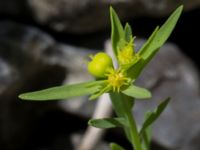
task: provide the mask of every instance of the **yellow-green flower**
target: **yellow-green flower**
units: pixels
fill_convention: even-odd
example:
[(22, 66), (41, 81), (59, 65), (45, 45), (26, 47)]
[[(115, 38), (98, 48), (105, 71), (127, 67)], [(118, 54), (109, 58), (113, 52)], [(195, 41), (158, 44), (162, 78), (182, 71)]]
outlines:
[(120, 92), (121, 88), (130, 84), (130, 81), (131, 79), (127, 77), (126, 72), (127, 71), (121, 68), (115, 69), (114, 69), (111, 57), (105, 53), (101, 52), (99, 53), (98, 53), (94, 56), (90, 57), (92, 58), (91, 62), (88, 63), (88, 70), (93, 76), (98, 78), (102, 78), (102, 80), (105, 80), (104, 84), (101, 85), (103, 86), (99, 89), (99, 93), (103, 93), (111, 91), (116, 92)]
[(130, 79), (126, 76), (125, 72), (122, 71), (124, 70), (117, 69), (119, 70), (110, 69), (107, 75), (107, 77), (108, 77), (106, 82), (107, 82), (108, 85), (107, 86), (112, 88), (113, 91), (115, 92), (115, 91), (119, 92), (122, 87), (126, 85), (129, 85), (130, 83)]
[(133, 45), (134, 39), (133, 37), (130, 41), (125, 43), (125, 47), (124, 45), (120, 50), (119, 48), (117, 56), (120, 66), (134, 65), (132, 64), (136, 63), (140, 58), (139, 55), (135, 52), (134, 47), (134, 43)]

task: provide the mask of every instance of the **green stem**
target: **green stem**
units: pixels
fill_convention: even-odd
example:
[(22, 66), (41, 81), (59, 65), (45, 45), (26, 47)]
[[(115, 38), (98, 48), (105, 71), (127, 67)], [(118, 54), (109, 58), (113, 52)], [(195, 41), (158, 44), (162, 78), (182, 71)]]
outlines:
[(142, 150), (141, 144), (140, 142), (140, 138), (138, 133), (136, 124), (135, 120), (132, 115), (131, 110), (127, 110), (126, 112), (126, 116), (129, 124), (131, 137), (132, 141), (131, 143), (135, 150)]
[[(125, 134), (126, 132), (127, 137), (130, 141), (134, 149), (135, 150), (142, 150), (141, 144), (140, 141), (139, 132), (138, 134), (136, 123), (131, 111), (134, 101), (133, 99), (127, 96), (122, 93), (110, 93), (111, 99), (112, 100), (112, 104), (117, 115), (117, 116), (122, 117), (123, 117), (127, 120), (128, 126), (124, 126)], [(130, 134), (130, 138), (129, 139), (129, 134)]]

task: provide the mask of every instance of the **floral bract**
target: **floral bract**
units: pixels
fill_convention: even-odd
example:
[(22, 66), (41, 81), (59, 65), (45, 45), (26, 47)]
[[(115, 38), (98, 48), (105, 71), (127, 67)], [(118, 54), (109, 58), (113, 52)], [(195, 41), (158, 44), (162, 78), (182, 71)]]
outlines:
[[(99, 91), (94, 94), (97, 95), (92, 97), (95, 98), (97, 97), (95, 96), (99, 96), (105, 92), (110, 92), (108, 91), (116, 92), (120, 92), (120, 90), (125, 89), (121, 87), (127, 87), (131, 85), (131, 77), (130, 79), (127, 75), (127, 71), (129, 67), (133, 65), (138, 61), (140, 57), (139, 56), (134, 50), (134, 38), (131, 38), (131, 40), (129, 42), (122, 39), (124, 44), (123, 47), (121, 45), (121, 49), (118, 50), (117, 57), (119, 68), (115, 69), (113, 68), (112, 61), (111, 57), (104, 53), (100, 52), (98, 53), (94, 56), (92, 56), (92, 60), (88, 63), (88, 71), (95, 77), (105, 77), (101, 80), (105, 80), (105, 83)], [(128, 67), (123, 67), (125, 66), (130, 66)]]

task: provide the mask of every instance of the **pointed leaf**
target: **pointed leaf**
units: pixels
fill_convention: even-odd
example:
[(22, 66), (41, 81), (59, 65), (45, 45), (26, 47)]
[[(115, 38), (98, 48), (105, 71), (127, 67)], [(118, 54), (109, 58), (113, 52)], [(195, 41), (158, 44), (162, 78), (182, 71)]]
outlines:
[(112, 7), (110, 7), (110, 11), (111, 27), (112, 31), (111, 32), (111, 36), (112, 46), (115, 56), (117, 56), (117, 50), (118, 44), (120, 40), (124, 39), (124, 32), (123, 27), (120, 21), (118, 16)]
[(129, 70), (129, 76), (135, 79), (139, 76), (140, 73), (146, 65), (153, 57), (158, 51), (160, 47), (164, 44), (169, 37), (175, 26), (181, 14), (183, 7), (184, 6), (181, 6), (177, 8), (167, 20), (161, 27), (160, 29), (156, 28), (150, 37), (144, 45), (138, 52), (141, 57), (140, 61), (132, 66)]
[(140, 134), (142, 134), (147, 128), (149, 126), (158, 118), (159, 118), (159, 117), (163, 111), (164, 111), (170, 100), (170, 98), (168, 98), (161, 103), (159, 105), (153, 112), (150, 112), (148, 116), (144, 122), (140, 131)]
[[(151, 53), (151, 51), (154, 51), (160, 48), (166, 41), (169, 37), (173, 30), (180, 16), (183, 9), (183, 6), (181, 6), (177, 8), (171, 15), (167, 20), (161, 27), (155, 35), (153, 39), (152, 41), (151, 39), (151, 44), (147, 45), (149, 46), (142, 47), (141, 52), (142, 53), (144, 54), (144, 58), (147, 58)], [(145, 51), (146, 53), (142, 52)]]
[(126, 23), (124, 31), (125, 35), (125, 39), (127, 42), (131, 42), (130, 41), (132, 38), (132, 31), (131, 26), (127, 23)]
[(133, 97), (133, 98), (142, 99), (150, 98), (151, 96), (151, 92), (144, 88), (139, 87), (132, 85), (130, 86), (126, 89), (123, 91), (121, 92), (124, 93), (126, 95)]
[(147, 56), (151, 55), (152, 52), (149, 50), (149, 48), (151, 44), (155, 38), (156, 35), (159, 30), (159, 26), (157, 26), (148, 39), (139, 51), (139, 55), (140, 55), (144, 58), (149, 57)]
[(95, 92), (97, 92), (103, 81), (89, 81), (91, 82), (86, 82), (77, 84), (67, 85), (59, 86), (46, 89), (38, 91), (25, 93), (20, 95), (19, 96), (20, 99), (29, 100), (37, 100), (41, 101), (46, 100), (65, 99), (71, 98), (74, 97), (86, 95), (91, 94)]
[[(139, 75), (141, 71), (142, 71), (145, 66), (151, 59), (157, 51), (155, 51), (153, 52), (148, 49), (148, 48), (152, 42), (155, 37), (155, 36), (158, 31), (159, 27), (156, 27), (156, 28), (151, 35), (147, 41), (143, 46), (138, 53), (139, 53), (140, 58), (138, 62), (131, 66), (128, 72), (128, 74), (131, 78), (136, 79)], [(147, 55), (148, 56), (150, 56), (145, 59), (143, 58)]]
[(126, 125), (125, 122), (126, 122), (124, 118), (103, 118), (101, 119), (93, 119), (89, 120), (88, 124), (97, 128), (105, 128), (103, 129), (109, 128), (122, 127)]
[(110, 144), (111, 150), (126, 150), (124, 148), (119, 145), (115, 143), (112, 143)]

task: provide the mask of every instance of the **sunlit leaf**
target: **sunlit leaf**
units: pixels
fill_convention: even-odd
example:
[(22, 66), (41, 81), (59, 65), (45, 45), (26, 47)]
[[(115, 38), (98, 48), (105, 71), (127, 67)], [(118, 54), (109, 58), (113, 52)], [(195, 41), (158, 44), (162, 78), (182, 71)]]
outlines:
[(19, 96), (20, 99), (29, 100), (38, 100), (42, 101), (47, 100), (64, 99), (68, 99), (74, 97), (86, 95), (93, 94), (91, 93), (97, 92), (101, 85), (103, 81), (89, 81), (91, 82), (86, 82), (77, 84), (67, 85), (59, 86), (42, 90), (38, 91), (25, 93), (20, 95)]
[(121, 127), (126, 126), (126, 122), (124, 118), (120, 117), (122, 118), (107, 118), (97, 119), (93, 119), (89, 120), (88, 124), (97, 128), (110, 128)]
[(144, 88), (139, 87), (132, 85), (130, 86), (126, 89), (121, 92), (124, 93), (126, 95), (133, 97), (133, 98), (142, 99), (150, 98), (151, 96), (151, 92)]
[(183, 6), (181, 6), (177, 8), (167, 20), (161, 27), (159, 30), (158, 26), (154, 31), (150, 37), (144, 45), (138, 52), (141, 57), (140, 61), (139, 61), (130, 68), (128, 72), (129, 72), (129, 76), (135, 79), (137, 78), (143, 69), (146, 65), (153, 57), (158, 51), (160, 48), (166, 41), (169, 37), (173, 30), (180, 16), (183, 9)]
[(118, 16), (112, 7), (110, 7), (110, 11), (111, 27), (112, 28), (111, 35), (112, 46), (115, 56), (117, 56), (117, 48), (120, 40), (124, 39), (124, 32), (123, 27), (120, 21)]
[(125, 40), (128, 42), (130, 42), (130, 41), (132, 38), (132, 31), (131, 26), (127, 23), (126, 23), (124, 31), (125, 36)]
[(139, 55), (140, 55), (144, 58), (149, 57), (147, 56), (151, 55), (152, 52), (149, 50), (149, 48), (151, 44), (155, 38), (156, 35), (159, 30), (159, 27), (157, 26), (154, 31), (153, 31), (151, 35), (142, 47), (139, 51)]

